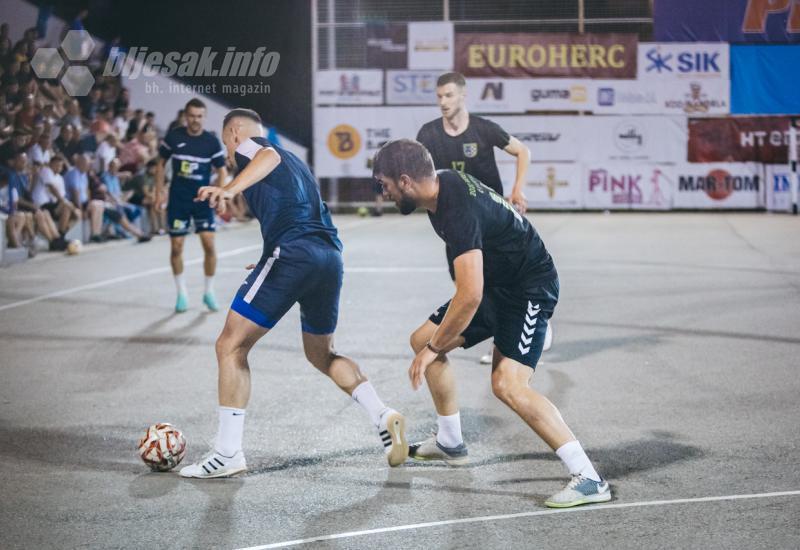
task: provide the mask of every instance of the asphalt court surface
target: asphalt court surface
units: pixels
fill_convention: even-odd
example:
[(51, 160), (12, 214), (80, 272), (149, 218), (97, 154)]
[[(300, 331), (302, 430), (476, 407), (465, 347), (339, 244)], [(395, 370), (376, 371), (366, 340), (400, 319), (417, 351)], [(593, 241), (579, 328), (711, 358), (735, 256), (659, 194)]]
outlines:
[[(305, 362), (300, 345), (299, 316), (296, 308), (250, 354), (254, 388), (244, 435), (249, 472), (240, 478), (202, 482), (148, 472), (135, 453), (136, 440), (151, 422), (170, 421), (184, 431), (190, 444), (187, 460), (198, 459), (216, 430), (216, 370), (213, 347), (225, 314), (203, 312), (201, 253), (196, 237), (187, 239), (186, 255), (191, 310), (173, 315), (174, 287), (168, 268), (168, 242), (164, 237), (146, 245), (120, 244), (87, 248), (79, 258), (45, 255), (0, 272), (0, 548), (139, 548), (155, 544), (179, 548), (244, 548), (294, 542), (302, 548), (800, 548), (800, 399), (800, 218), (762, 214), (534, 214), (530, 216), (554, 256), (561, 280), (561, 299), (553, 320), (556, 338), (533, 377), (533, 385), (554, 401), (614, 490), (613, 503), (551, 515), (542, 502), (568, 480), (551, 450), (491, 394), (488, 368), (476, 362), (489, 345), (451, 354), (457, 372), (464, 433), (473, 462), (464, 468), (409, 464), (392, 470), (385, 463), (378, 438), (361, 410)], [(336, 348), (358, 360), (386, 402), (407, 415), (410, 439), (425, 438), (436, 426), (428, 389), (413, 392), (407, 379), (409, 334), (452, 294), (442, 245), (423, 215), (376, 218), (336, 217), (345, 247), (345, 275)], [(219, 302), (228, 303), (261, 250), (256, 224), (219, 231)]]

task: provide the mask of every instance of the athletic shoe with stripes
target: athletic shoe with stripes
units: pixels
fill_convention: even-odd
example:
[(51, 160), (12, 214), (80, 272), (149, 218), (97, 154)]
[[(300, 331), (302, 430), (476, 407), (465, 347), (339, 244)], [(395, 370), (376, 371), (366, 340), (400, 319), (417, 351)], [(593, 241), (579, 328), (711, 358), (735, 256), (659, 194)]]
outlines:
[(411, 445), (409, 449), (409, 456), (415, 460), (422, 461), (430, 461), (443, 460), (447, 465), (454, 466), (459, 466), (467, 464), (469, 460), (468, 451), (466, 446), (463, 442), (455, 447), (445, 447), (438, 442), (435, 434), (429, 438), (422, 442)]
[(574, 475), (566, 487), (545, 501), (545, 505), (552, 508), (566, 508), (591, 503), (606, 502), (611, 500), (611, 493), (609, 485), (606, 480), (596, 481), (581, 475)]
[(405, 435), (405, 420), (404, 416), (395, 410), (388, 408), (382, 412), (379, 423), (378, 430), (389, 465), (394, 467), (404, 463), (408, 456), (408, 445)]
[(246, 471), (247, 467), (243, 451), (239, 450), (234, 455), (230, 457), (223, 455), (213, 449), (200, 461), (185, 467), (180, 470), (181, 477), (206, 479), (210, 478), (229, 477), (240, 473)]

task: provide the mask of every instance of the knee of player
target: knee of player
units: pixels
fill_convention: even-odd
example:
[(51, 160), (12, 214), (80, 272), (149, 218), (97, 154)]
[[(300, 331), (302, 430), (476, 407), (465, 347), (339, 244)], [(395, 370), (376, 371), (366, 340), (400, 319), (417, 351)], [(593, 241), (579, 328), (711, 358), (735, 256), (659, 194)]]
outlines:
[(243, 353), (246, 357), (247, 351), (236, 338), (232, 337), (224, 330), (223, 333), (216, 339), (215, 350), (218, 358), (222, 358), (237, 354), (238, 353)]
[(426, 345), (428, 341), (428, 335), (424, 329), (420, 328), (413, 332), (410, 337), (410, 345), (415, 354), (420, 352)]
[(505, 403), (509, 404), (513, 401), (517, 391), (516, 379), (501, 369), (497, 369), (492, 374), (492, 389), (495, 396)]

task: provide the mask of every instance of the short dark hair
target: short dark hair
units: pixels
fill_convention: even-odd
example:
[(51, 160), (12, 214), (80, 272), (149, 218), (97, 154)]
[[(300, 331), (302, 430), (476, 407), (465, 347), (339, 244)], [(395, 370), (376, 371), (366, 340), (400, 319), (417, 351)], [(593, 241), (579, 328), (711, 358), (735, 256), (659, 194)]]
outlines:
[(458, 87), (463, 88), (466, 86), (466, 83), (464, 75), (458, 72), (450, 72), (442, 74), (438, 77), (436, 86), (439, 87), (452, 83), (457, 85)]
[(223, 128), (225, 128), (232, 119), (239, 117), (247, 118), (259, 124), (263, 124), (261, 118), (258, 113), (253, 110), (245, 108), (235, 108), (226, 114), (223, 121)]
[(184, 109), (187, 110), (191, 107), (198, 108), (206, 109), (206, 107), (205, 103), (198, 98), (191, 98), (186, 104)]
[(374, 156), (373, 165), (373, 177), (380, 175), (385, 176), (397, 182), (404, 173), (416, 181), (433, 176), (435, 172), (433, 160), (428, 150), (419, 142), (409, 139), (399, 139), (386, 142)]

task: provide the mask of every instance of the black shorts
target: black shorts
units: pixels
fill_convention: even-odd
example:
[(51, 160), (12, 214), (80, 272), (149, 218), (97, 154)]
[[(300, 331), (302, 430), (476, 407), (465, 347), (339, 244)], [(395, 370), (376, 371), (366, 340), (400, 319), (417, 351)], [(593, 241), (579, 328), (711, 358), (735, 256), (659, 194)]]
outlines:
[(57, 214), (58, 204), (57, 202), (47, 202), (49, 203), (42, 204), (40, 208), (49, 212), (51, 216), (54, 220), (58, 218)]
[[(543, 349), (547, 326), (557, 304), (559, 293), (559, 282), (556, 278), (542, 286), (526, 289), (486, 288), (479, 308), (462, 335), (465, 340), (463, 348), (469, 348), (491, 337), (494, 337), (494, 344), (503, 355), (535, 369)], [(450, 304), (449, 300), (428, 318), (437, 326), (441, 323)]]
[(214, 211), (209, 205), (209, 201), (195, 202), (196, 192), (195, 187), (177, 187), (173, 185), (170, 190), (167, 212), (168, 231), (171, 236), (186, 236), (193, 222), (195, 232), (214, 232), (216, 228)]

